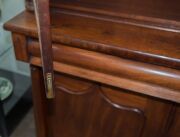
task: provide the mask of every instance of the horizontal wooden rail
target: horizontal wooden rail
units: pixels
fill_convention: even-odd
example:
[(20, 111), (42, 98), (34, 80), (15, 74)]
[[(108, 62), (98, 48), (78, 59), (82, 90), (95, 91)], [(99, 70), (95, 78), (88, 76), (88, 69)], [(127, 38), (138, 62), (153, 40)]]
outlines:
[[(152, 96), (154, 97), (158, 97), (158, 98), (167, 100), (175, 102), (180, 103), (180, 94), (179, 92), (175, 90), (169, 89), (162, 87), (144, 83), (119, 77), (110, 75), (108, 74), (98, 72), (91, 70), (86, 69), (76, 66), (66, 64), (58, 62), (54, 62), (54, 67), (56, 72), (64, 73), (83, 78), (99, 82), (113, 86), (125, 89), (139, 93)], [(40, 66), (41, 68), (41, 59), (37, 57), (33, 57), (30, 59), (30, 63), (33, 65)]]

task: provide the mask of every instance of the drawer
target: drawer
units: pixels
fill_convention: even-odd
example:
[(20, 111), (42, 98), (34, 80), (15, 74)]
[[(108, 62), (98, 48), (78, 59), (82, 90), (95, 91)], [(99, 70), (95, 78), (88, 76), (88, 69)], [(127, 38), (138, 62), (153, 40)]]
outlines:
[[(179, 102), (179, 98), (180, 94), (179, 95), (180, 84), (179, 86), (180, 78), (180, 72), (177, 70), (149, 64), (133, 61), (113, 56), (86, 50), (67, 46), (60, 44), (53, 44), (54, 64), (54, 68), (57, 72), (61, 72), (94, 81), (99, 82), (113, 86), (144, 94), (153, 96), (174, 101)], [(31, 39), (27, 41), (28, 53), (30, 56), (30, 63), (34, 65), (41, 66), (39, 44), (35, 39)]]

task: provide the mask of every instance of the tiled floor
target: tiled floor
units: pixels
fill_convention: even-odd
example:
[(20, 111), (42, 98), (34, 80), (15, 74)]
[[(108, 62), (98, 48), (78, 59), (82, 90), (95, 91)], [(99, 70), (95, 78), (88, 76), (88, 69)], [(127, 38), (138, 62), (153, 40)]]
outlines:
[(27, 114), (20, 124), (19, 125), (15, 130), (11, 136), (12, 137), (35, 137), (35, 128), (34, 121), (33, 110), (31, 109)]

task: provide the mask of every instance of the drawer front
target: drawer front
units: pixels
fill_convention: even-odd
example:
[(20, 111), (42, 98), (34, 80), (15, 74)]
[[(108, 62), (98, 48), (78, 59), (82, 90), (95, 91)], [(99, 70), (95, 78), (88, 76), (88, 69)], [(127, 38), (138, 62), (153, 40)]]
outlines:
[[(180, 71), (178, 70), (168, 68), (155, 65), (148, 64), (125, 59), (117, 57), (83, 49), (71, 47), (61, 44), (57, 44), (53, 43), (54, 68), (56, 72), (61, 72), (65, 73), (91, 80), (109, 85), (144, 94), (160, 98), (177, 102), (180, 102), (180, 96), (179, 92), (180, 86), (179, 84), (180, 80)], [(28, 52), (30, 56), (29, 62), (34, 65), (41, 66), (40, 54), (39, 45), (38, 41), (34, 40), (35, 39), (31, 39), (27, 42), (28, 44)]]
[(33, 90), (33, 96), (34, 100), (37, 125), (38, 137), (43, 137), (47, 136), (56, 137), (122, 137), (164, 137), (164, 134), (168, 120), (169, 115), (171, 111), (172, 107), (171, 103), (165, 102), (152, 98), (135, 94), (129, 91), (122, 89), (104, 85), (99, 83), (95, 83), (87, 80), (68, 75), (57, 73), (55, 77), (56, 87), (56, 97), (52, 100), (46, 100), (44, 91), (43, 86), (42, 75), (42, 71), (38, 68), (32, 66)]

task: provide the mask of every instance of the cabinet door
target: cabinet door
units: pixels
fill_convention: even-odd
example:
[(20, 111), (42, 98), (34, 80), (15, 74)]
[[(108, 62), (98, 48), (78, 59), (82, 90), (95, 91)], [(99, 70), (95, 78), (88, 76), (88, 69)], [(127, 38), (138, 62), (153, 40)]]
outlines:
[(177, 105), (175, 109), (174, 110), (174, 114), (173, 112), (171, 116), (172, 120), (170, 125), (168, 137), (180, 137), (180, 106)]
[(155, 99), (151, 99), (145, 96), (138, 95), (124, 90), (106, 86), (96, 83), (70, 76), (59, 74), (55, 75), (56, 89), (56, 97), (52, 100), (47, 100), (44, 93), (42, 77), (41, 70), (37, 68), (32, 68), (33, 89), (33, 93), (34, 105), (38, 137), (143, 137), (163, 137), (166, 121), (170, 112), (171, 108), (171, 104), (160, 102)]

